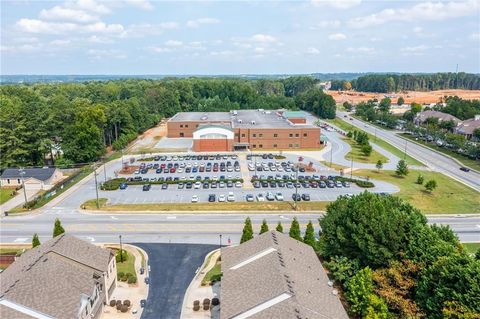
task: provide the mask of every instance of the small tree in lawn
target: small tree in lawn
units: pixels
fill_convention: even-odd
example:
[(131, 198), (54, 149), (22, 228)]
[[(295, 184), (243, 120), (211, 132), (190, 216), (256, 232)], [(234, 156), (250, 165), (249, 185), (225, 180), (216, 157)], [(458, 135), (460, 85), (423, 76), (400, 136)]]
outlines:
[(268, 232), (269, 228), (268, 229), (268, 225), (265, 219), (263, 219), (260, 231), (259, 235), (260, 234), (264, 234), (262, 233)]
[(425, 185), (425, 189), (429, 192), (431, 193), (437, 186), (437, 182), (434, 180), (429, 180)]
[(407, 176), (409, 172), (408, 167), (405, 161), (406, 160), (400, 160), (397, 165), (396, 171), (395, 172), (397, 176)]
[(302, 241), (301, 235), (300, 228), (298, 221), (296, 217), (295, 216), (291, 224), (291, 226), (289, 232), (289, 236), (300, 241)]
[(404, 104), (405, 102), (404, 98), (403, 97), (399, 97), (397, 101), (397, 104), (400, 106)]
[(367, 157), (370, 156), (373, 150), (372, 146), (367, 142), (368, 143), (361, 146), (361, 151), (363, 154), (363, 155)]
[(383, 163), (382, 160), (378, 160), (376, 164), (377, 171), (380, 172), (380, 171), (383, 167)]
[(424, 181), (424, 179), (423, 175), (419, 174), (417, 178), (416, 183), (420, 185), (423, 185)]
[(244, 226), (240, 243), (243, 243), (251, 239), (253, 239), (253, 230), (250, 218), (248, 216), (245, 221), (245, 222)]
[(64, 233), (65, 233), (65, 231), (61, 224), (60, 220), (57, 218), (56, 217), (54, 225), (53, 236), (54, 238)]
[(283, 233), (283, 227), (280, 221), (279, 221), (276, 227), (276, 231)]
[(37, 233), (36, 232), (33, 236), (32, 241), (32, 248), (34, 248), (40, 245), (41, 244)]
[(307, 225), (304, 237), (304, 243), (305, 243), (315, 248), (316, 244), (316, 242), (314, 232), (315, 232), (314, 229), (313, 225), (311, 221), (309, 221), (309, 222)]

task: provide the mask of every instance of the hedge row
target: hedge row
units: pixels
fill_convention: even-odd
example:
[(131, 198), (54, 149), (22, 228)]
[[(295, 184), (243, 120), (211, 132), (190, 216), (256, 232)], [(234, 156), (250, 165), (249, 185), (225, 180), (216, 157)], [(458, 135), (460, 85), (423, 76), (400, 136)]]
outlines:
[(117, 190), (119, 187), (121, 183), (125, 183), (126, 182), (126, 178), (116, 178), (105, 182), (101, 185), (101, 189), (104, 190)]

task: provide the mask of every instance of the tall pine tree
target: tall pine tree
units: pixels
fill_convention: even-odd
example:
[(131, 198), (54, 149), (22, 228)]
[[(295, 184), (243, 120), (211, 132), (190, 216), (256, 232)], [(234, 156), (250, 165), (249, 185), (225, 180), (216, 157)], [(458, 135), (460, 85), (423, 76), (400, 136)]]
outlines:
[(301, 235), (300, 228), (298, 221), (296, 217), (295, 216), (291, 224), (291, 226), (289, 232), (289, 236), (300, 241), (302, 241)]
[(269, 228), (267, 223), (265, 219), (263, 219), (260, 231), (259, 235), (260, 234), (262, 234), (269, 231)]
[(283, 227), (280, 221), (279, 221), (276, 227), (276, 231), (283, 233)]
[(314, 231), (315, 233), (313, 225), (311, 221), (309, 221), (309, 222), (307, 225), (304, 237), (304, 242), (314, 248), (315, 248), (316, 244), (316, 241)]
[(39, 240), (38, 234), (36, 232), (33, 236), (32, 241), (32, 248), (34, 248), (40, 245), (41, 244)]
[(54, 238), (61, 234), (65, 233), (65, 231), (61, 224), (60, 220), (57, 218), (56, 217), (54, 225), (53, 236)]
[(245, 221), (245, 222), (244, 226), (240, 243), (243, 243), (251, 239), (253, 239), (253, 230), (251, 221), (249, 217), (247, 217)]

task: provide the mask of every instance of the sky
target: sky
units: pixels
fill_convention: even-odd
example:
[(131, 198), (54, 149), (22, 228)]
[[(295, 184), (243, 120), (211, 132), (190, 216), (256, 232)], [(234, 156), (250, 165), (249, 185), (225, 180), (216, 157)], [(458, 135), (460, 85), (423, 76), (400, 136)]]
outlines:
[(201, 74), (205, 75), (226, 74), (285, 74), (355, 72), (454, 72), (458, 63), (458, 71), (480, 73), (480, 0), (418, 1), (321, 0), (299, 1), (214, 1), (84, 0), (52, 1), (26, 0), (1, 0), (1, 43), (0, 74)]

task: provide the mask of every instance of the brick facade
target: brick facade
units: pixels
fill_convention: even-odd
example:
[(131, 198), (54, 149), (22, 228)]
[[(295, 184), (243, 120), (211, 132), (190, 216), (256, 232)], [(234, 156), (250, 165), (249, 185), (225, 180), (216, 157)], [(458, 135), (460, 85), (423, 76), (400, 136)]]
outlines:
[(230, 139), (195, 139), (193, 142), (193, 151), (196, 152), (219, 152), (232, 151), (233, 149), (233, 141)]

